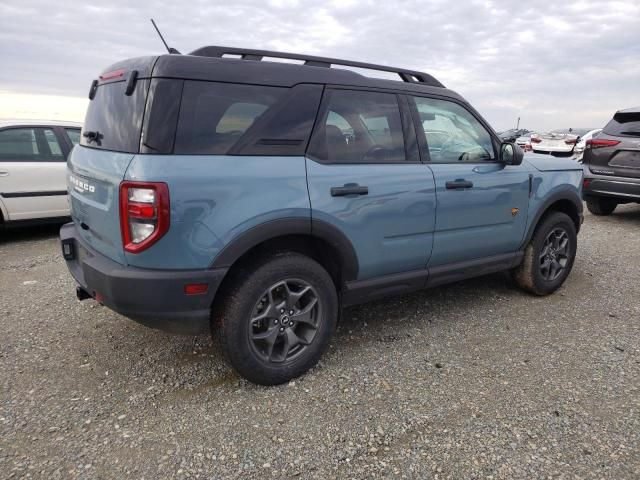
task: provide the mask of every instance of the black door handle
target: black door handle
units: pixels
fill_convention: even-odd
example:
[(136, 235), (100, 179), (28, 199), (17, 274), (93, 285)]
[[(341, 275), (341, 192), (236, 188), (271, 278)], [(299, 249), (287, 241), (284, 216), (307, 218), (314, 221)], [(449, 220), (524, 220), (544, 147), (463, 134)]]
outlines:
[(445, 185), (446, 185), (446, 189), (461, 189), (472, 188), (473, 186), (473, 182), (464, 180), (462, 179), (457, 179), (454, 181), (447, 181)]
[(331, 192), (331, 196), (335, 197), (339, 196), (356, 195), (365, 195), (369, 194), (367, 186), (360, 186), (357, 184), (350, 184), (340, 187), (332, 187), (330, 191)]

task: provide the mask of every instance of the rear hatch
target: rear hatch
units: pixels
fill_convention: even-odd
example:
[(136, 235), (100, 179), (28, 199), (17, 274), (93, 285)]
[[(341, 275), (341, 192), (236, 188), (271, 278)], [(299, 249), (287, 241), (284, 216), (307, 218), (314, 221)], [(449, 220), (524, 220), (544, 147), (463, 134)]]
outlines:
[(81, 141), (69, 157), (67, 178), (72, 218), (82, 239), (96, 251), (120, 263), (125, 263), (119, 220), (119, 186), (131, 161), (140, 148), (140, 137), (150, 76), (155, 56), (125, 61), (109, 67), (91, 87), (90, 100), (82, 132)]
[(602, 132), (587, 143), (584, 158), (592, 173), (598, 174), (632, 178), (636, 179), (640, 178), (640, 110), (617, 112), (614, 117), (605, 127)]

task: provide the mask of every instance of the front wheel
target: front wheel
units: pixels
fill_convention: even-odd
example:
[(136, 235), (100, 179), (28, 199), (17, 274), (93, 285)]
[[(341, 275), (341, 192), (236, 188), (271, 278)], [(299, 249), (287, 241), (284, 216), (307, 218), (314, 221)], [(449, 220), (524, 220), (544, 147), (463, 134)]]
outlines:
[(315, 365), (327, 347), (336, 327), (338, 312), (338, 298), (332, 279), (323, 267), (311, 258), (295, 253), (282, 253), (263, 259), (252, 266), (251, 270), (239, 274), (218, 308), (214, 310), (212, 326), (228, 359), (236, 371), (251, 382), (264, 385), (281, 384), (301, 375)]
[(560, 212), (554, 212), (544, 218), (537, 227), (531, 240), (525, 250), (524, 259), (520, 266), (513, 270), (513, 276), (518, 285), (530, 292), (537, 295), (548, 295), (557, 290), (564, 282), (571, 271), (575, 258), (577, 246), (577, 240), (576, 227), (569, 216)]

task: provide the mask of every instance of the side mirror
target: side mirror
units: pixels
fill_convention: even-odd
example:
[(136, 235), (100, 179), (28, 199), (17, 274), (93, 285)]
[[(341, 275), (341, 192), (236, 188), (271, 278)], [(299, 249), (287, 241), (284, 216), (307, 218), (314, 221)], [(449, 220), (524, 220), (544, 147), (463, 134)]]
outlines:
[(513, 143), (505, 142), (501, 144), (500, 153), (500, 161), (507, 165), (512, 165), (516, 166), (521, 164), (524, 156), (524, 152), (518, 146)]

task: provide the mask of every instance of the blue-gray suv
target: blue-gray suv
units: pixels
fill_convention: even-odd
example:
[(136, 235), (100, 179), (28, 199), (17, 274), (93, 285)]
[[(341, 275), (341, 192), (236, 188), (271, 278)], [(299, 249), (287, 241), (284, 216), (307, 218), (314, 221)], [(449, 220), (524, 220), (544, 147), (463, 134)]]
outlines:
[[(334, 59), (266, 51), (204, 46), (188, 55), (173, 54), (131, 59), (113, 65), (93, 81), (80, 145), (73, 149), (67, 166), (72, 222), (61, 228), (62, 253), (77, 284), (78, 299), (92, 298), (121, 314), (152, 327), (178, 333), (197, 334), (211, 330), (236, 371), (254, 383), (278, 384), (300, 375), (314, 365), (328, 346), (342, 307), (498, 271), (511, 271), (516, 282), (532, 294), (547, 295), (559, 288), (570, 273), (576, 253), (576, 236), (582, 222), (582, 166), (570, 160), (535, 156), (526, 159), (515, 144), (502, 142), (490, 126), (463, 98), (426, 73)], [(352, 69), (383, 71), (398, 76), (398, 81), (369, 78)]]

